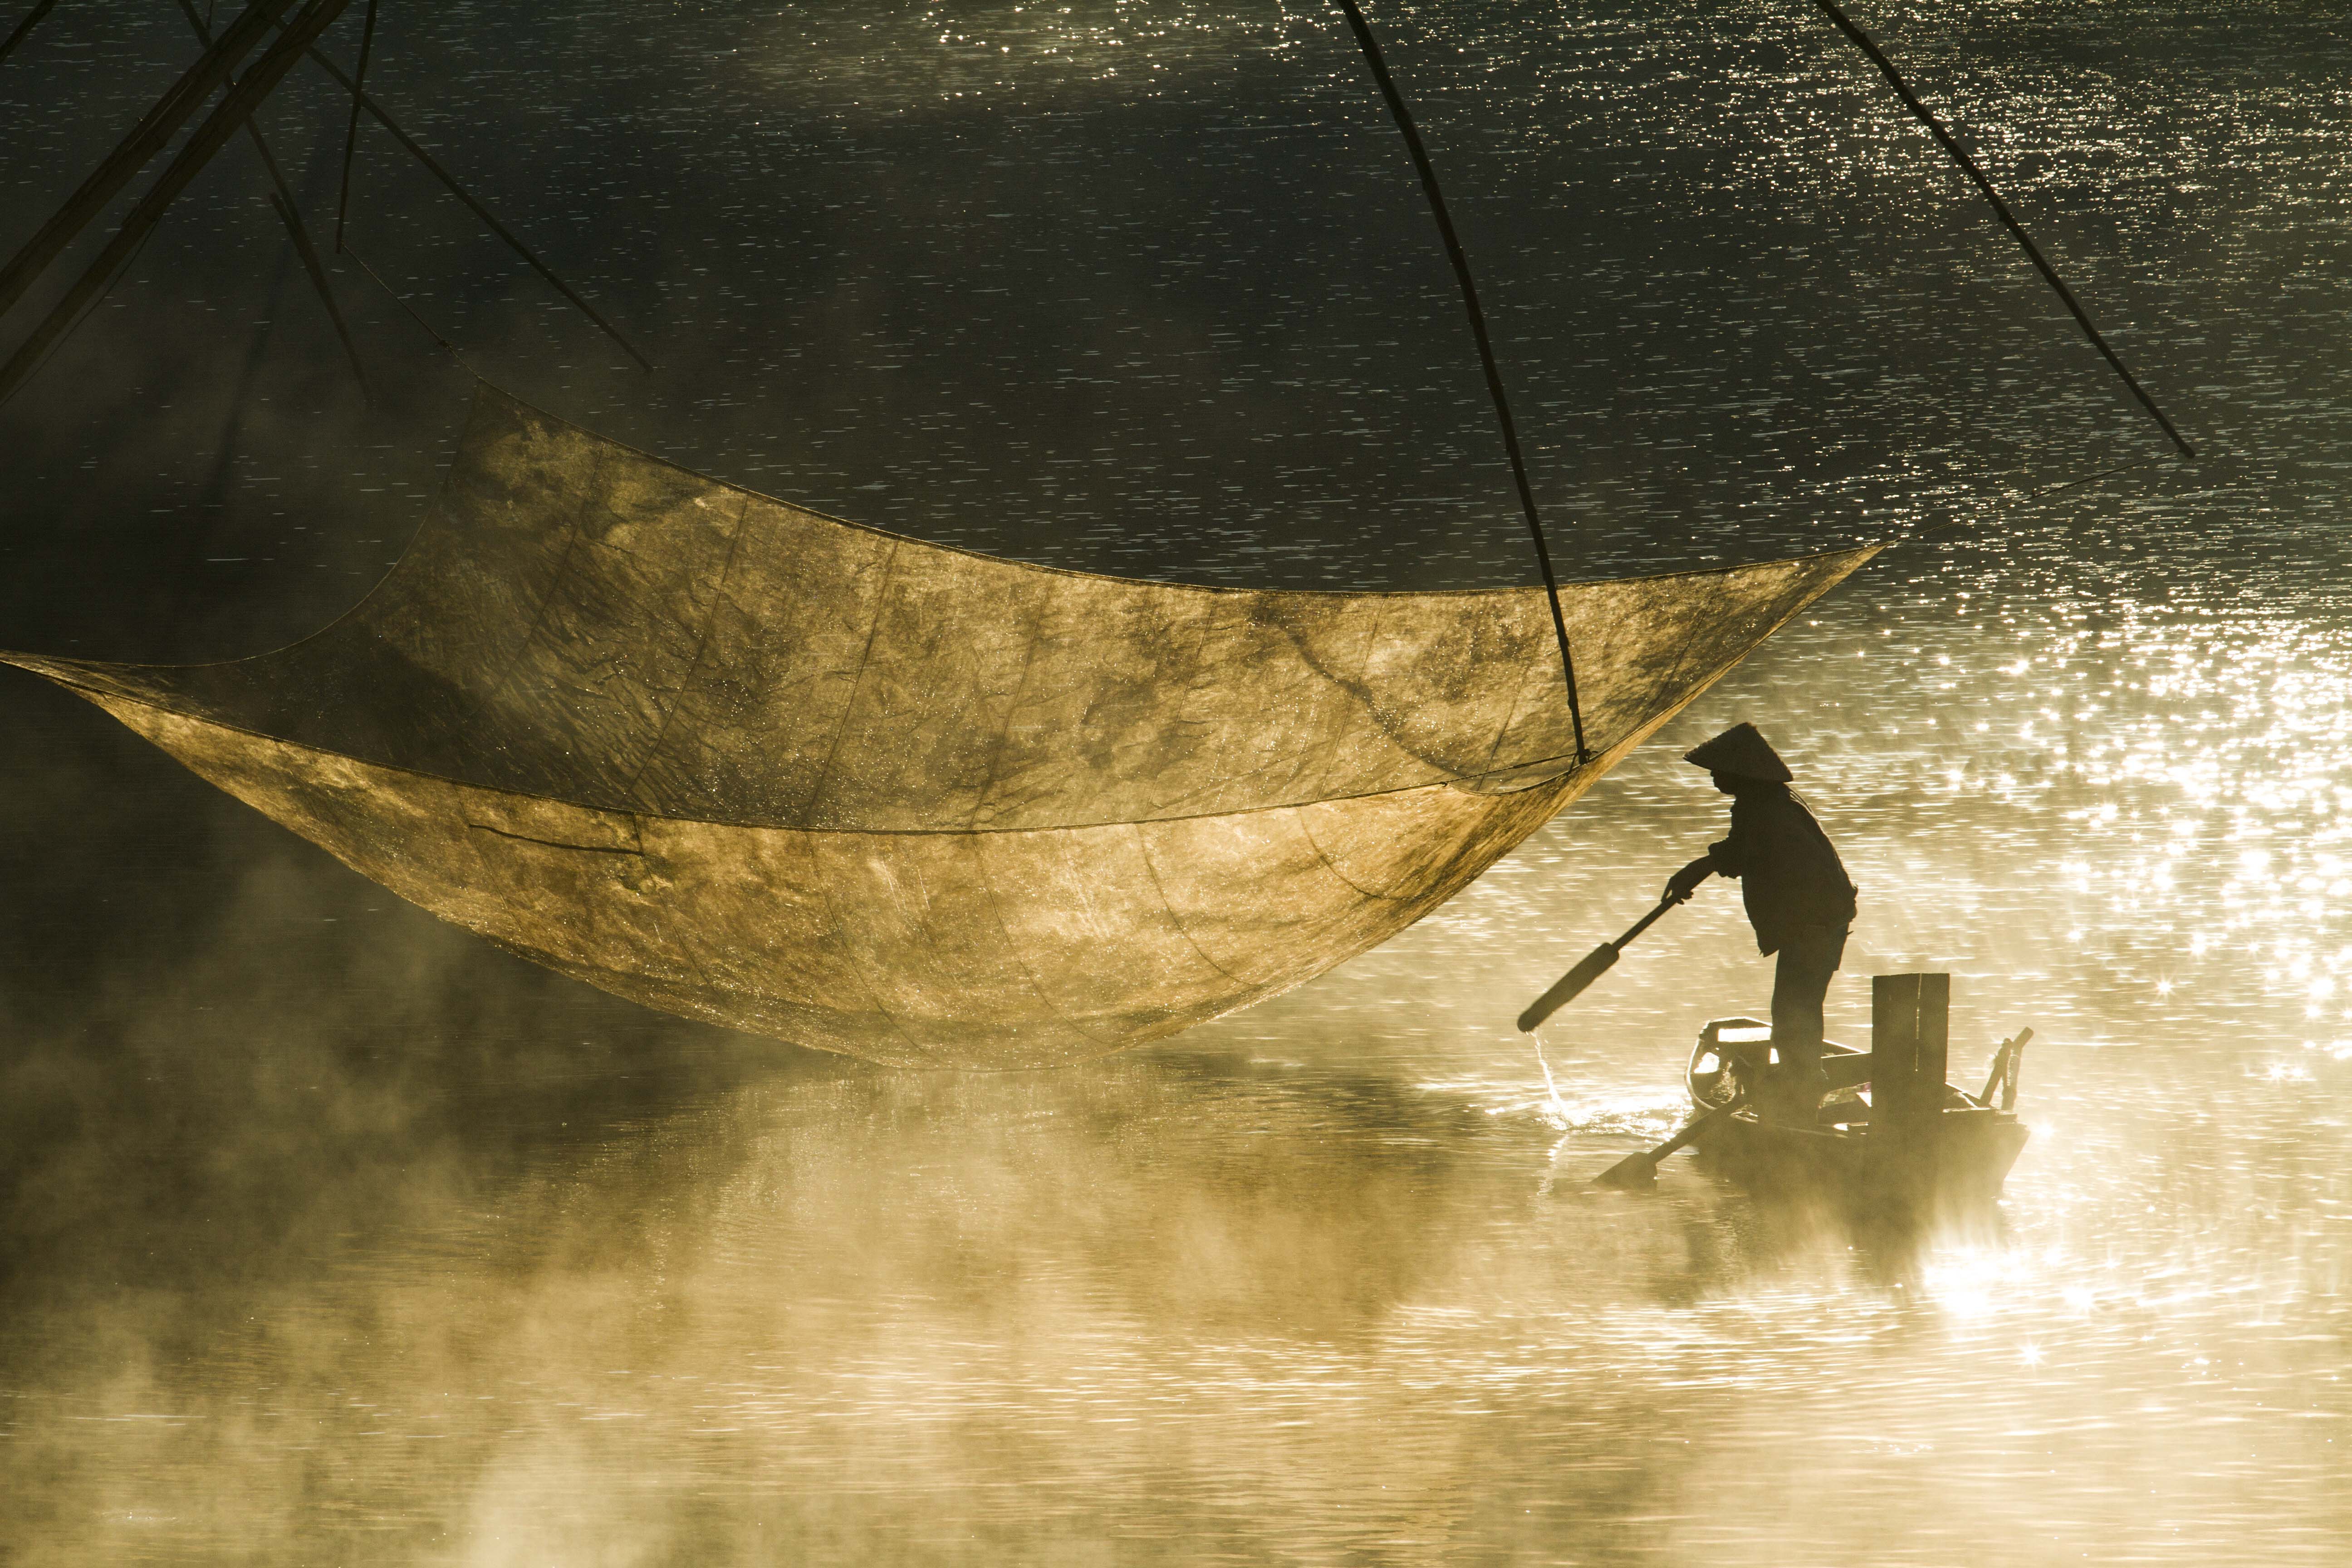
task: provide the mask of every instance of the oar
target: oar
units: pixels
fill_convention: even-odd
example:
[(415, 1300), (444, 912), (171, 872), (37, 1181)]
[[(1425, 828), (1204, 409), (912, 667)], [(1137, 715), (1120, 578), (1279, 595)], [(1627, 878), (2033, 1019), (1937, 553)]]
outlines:
[(1655, 908), (1615, 941), (1598, 947), (1533, 1003), (1517, 1019), (1519, 1031), (1531, 1033), (1564, 1005), (1574, 998), (1616, 963), (1622, 950), (1670, 910), (1691, 898), (1689, 891), (1667, 894)]
[(1650, 1151), (1629, 1155), (1594, 1178), (1592, 1185), (1614, 1187), (1648, 1186), (1655, 1182), (1657, 1165), (1665, 1158), (1684, 1147), (1746, 1103), (1744, 1096), (1736, 1096), (1731, 1101), (1693, 1119), (1671, 1138)]

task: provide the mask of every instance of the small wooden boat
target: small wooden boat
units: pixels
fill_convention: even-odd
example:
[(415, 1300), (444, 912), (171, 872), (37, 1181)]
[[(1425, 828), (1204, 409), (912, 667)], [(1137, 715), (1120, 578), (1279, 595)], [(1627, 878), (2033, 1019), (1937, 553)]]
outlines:
[[(1831, 1088), (1810, 1126), (1769, 1120), (1747, 1104), (1712, 1118), (1693, 1142), (1703, 1160), (1738, 1181), (1758, 1188), (1826, 1191), (1876, 1205), (1985, 1201), (1996, 1198), (2031, 1135), (2015, 1113), (2019, 1066), (2031, 1029), (2001, 1042), (1982, 1092), (1972, 1095), (1943, 1080), (1941, 1027), (1935, 1028), (1932, 1051), (1887, 1053), (1882, 1017), (1877, 1054), (1826, 1042), (1822, 1064)], [(1691, 1055), (1686, 1079), (1698, 1115), (1719, 1111), (1747, 1095), (1773, 1059), (1770, 1025), (1749, 1016), (1711, 1020), (1702, 1031)], [(1884, 980), (1939, 980), (1941, 976), (1891, 976)]]

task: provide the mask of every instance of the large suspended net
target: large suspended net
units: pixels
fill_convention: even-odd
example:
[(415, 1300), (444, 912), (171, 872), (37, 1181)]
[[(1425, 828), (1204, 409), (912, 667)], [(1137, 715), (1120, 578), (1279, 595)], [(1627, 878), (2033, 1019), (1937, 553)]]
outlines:
[(1220, 589), (1120, 580), (995, 560), (845, 523), (677, 468), (481, 388), (447, 484), (405, 556), (361, 605), (311, 638), (244, 661), (173, 668), (5, 656), (88, 697), (203, 775), (403, 897), (559, 972), (680, 1015), (888, 1062), (1019, 1066), (1081, 1059), (1156, 1039), (1297, 984), (1394, 934), (1459, 891), (1790, 617), (1869, 558), (1868, 549), (1705, 573), (1561, 585), (1592, 757), (1579, 763), (1543, 589), (1371, 594)]

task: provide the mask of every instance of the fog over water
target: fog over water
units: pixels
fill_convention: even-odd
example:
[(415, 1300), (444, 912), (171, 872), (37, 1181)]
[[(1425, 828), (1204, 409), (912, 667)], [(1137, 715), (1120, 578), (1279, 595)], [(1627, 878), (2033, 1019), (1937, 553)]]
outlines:
[[(2351, 1534), (2352, 616), (2342, 510), (2352, 458), (2352, 27), (2329, 5), (1984, 5), (1856, 10), (1964, 133), (2118, 347), (2207, 456), (2178, 464), (1952, 170), (1805, 4), (1463, 4), (1373, 7), (1476, 263), (1558, 551), (1576, 577), (1663, 570), (1914, 535), (1799, 620), (1521, 851), (1404, 937), (1286, 996), (1133, 1055), (1051, 1073), (898, 1073), (669, 1019), (554, 978), (401, 903), (30, 676), (5, 680), (0, 1008), (0, 1560), (14, 1563), (1433, 1563), (1929, 1564), (2337, 1563)], [(1281, 4), (520, 5), (384, 5), (371, 89), (660, 365), (642, 374), (374, 132), (362, 134), (351, 244), (482, 375), (565, 416), (724, 478), (857, 521), (1057, 565), (1187, 581), (1396, 589), (1533, 578), (1453, 288), (1401, 148), (1333, 9)], [(347, 256), (329, 262), (376, 392), (363, 402), (241, 144), (229, 147), (70, 342), (0, 415), (0, 645), (107, 658), (234, 657), (306, 633), (356, 600), (406, 542), (453, 447), (469, 379)], [(1956, 1081), (2030, 1024), (2021, 1109), (2035, 1131), (1998, 1214), (1903, 1237), (1748, 1194), (1677, 1158), (1654, 1194), (1588, 1194), (1586, 1178), (1681, 1120), (1680, 1063), (1706, 1017), (1761, 1008), (1770, 984), (1729, 889), (1711, 885), (1542, 1034), (1557, 1099), (1511, 1016), (1721, 829), (1723, 805), (1678, 752), (1742, 717), (1780, 743), (1863, 889), (1830, 1034), (1864, 1042), (1871, 972), (1951, 971)], [(175, 5), (70, 0), (0, 70), (0, 247), (21, 243), (193, 54)], [(317, 227), (331, 226), (343, 113), (324, 78), (296, 76), (261, 120)]]

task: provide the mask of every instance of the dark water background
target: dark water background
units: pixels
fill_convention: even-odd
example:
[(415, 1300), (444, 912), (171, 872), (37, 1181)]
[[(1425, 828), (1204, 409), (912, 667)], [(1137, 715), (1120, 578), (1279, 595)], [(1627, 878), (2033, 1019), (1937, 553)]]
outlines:
[[(550, 977), (404, 906), (29, 677), (5, 684), (0, 848), (0, 1561), (207, 1563), (2338, 1563), (2352, 1555), (2352, 642), (2341, 512), (2352, 456), (2352, 20), (2332, 5), (1872, 5), (1860, 14), (1978, 149), (2096, 316), (2208, 458), (2177, 465), (1953, 174), (1807, 5), (1388, 5), (1373, 11), (1438, 158), (1489, 302), (1558, 549), (1576, 576), (1737, 561), (1923, 531), (1778, 638), (1632, 763), (1435, 919), (1318, 983), (1156, 1049), (1055, 1074), (897, 1074), (663, 1018)], [(371, 87), (662, 366), (642, 374), (373, 131), (362, 134), (352, 246), (484, 374), (557, 412), (704, 469), (859, 521), (1062, 565), (1190, 580), (1378, 588), (1525, 582), (1531, 574), (1450, 283), (1405, 161), (1332, 10), (1075, 2), (1071, 5), (387, 5)], [(348, 258), (331, 264), (376, 387), (362, 401), (241, 146), (229, 147), (68, 348), (0, 414), (0, 642), (109, 658), (233, 656), (308, 631), (362, 594), (413, 530), (461, 419), (468, 380)], [(2023, 1107), (2037, 1131), (1997, 1218), (1903, 1243), (1747, 1196), (1677, 1163), (1654, 1196), (1591, 1198), (1581, 1179), (1678, 1117), (1677, 1063), (1700, 1020), (1760, 1005), (1769, 980), (1721, 891), (1663, 926), (1544, 1036), (1557, 1100), (1509, 1016), (1569, 959), (1625, 923), (1719, 822), (1720, 804), (1673, 754), (1739, 716), (1784, 742), (1864, 890), (1832, 1032), (1862, 1037), (1870, 971), (1953, 971), (1957, 1078), (2031, 1023)], [(26, 235), (193, 53), (173, 5), (65, 0), (0, 78), (0, 245)], [(298, 75), (264, 118), (316, 224), (331, 215), (341, 115), (323, 79)]]

